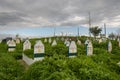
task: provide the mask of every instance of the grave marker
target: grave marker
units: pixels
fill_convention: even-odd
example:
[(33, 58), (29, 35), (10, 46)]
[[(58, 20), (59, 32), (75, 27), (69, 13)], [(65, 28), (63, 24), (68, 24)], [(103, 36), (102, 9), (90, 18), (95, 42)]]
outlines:
[(66, 46), (69, 47), (70, 45), (70, 41), (66, 41)]
[(90, 40), (87, 46), (87, 56), (89, 56), (93, 54), (93, 47), (91, 42)]
[(16, 46), (16, 42), (15, 44), (14, 40), (10, 40), (8, 43), (8, 51), (11, 52), (15, 51)]
[(58, 45), (57, 44), (56, 40), (53, 40), (52, 46)]
[(97, 42), (101, 43), (102, 41), (102, 39), (98, 39), (100, 40)]
[(52, 41), (50, 37), (49, 39), (49, 43), (53, 42)]
[(81, 45), (81, 41), (79, 39), (77, 42), (78, 45)]
[(7, 42), (7, 46), (9, 44), (11, 40), (8, 40)]
[(85, 42), (86, 47), (89, 43), (90, 42), (88, 38)]
[(3, 40), (0, 40), (0, 44), (2, 41)]
[(18, 38), (16, 38), (16, 44), (19, 44), (20, 43), (20, 39)]
[(119, 48), (120, 46), (120, 41), (118, 42), (119, 44)]
[(63, 38), (62, 36), (61, 41), (64, 41), (64, 37)]
[(45, 54), (44, 44), (40, 41), (38, 41), (34, 46), (34, 60), (40, 60), (44, 59), (44, 52)]
[(108, 46), (108, 52), (111, 53), (112, 49), (112, 45), (111, 41), (109, 41)]
[(45, 38), (44, 40), (45, 44), (47, 42), (47, 38)]
[(69, 47), (69, 51), (68, 55), (69, 57), (73, 57), (77, 55), (77, 47), (75, 43), (75, 41), (72, 41)]
[(31, 44), (29, 40), (26, 40), (23, 44), (23, 51), (29, 49), (31, 49)]

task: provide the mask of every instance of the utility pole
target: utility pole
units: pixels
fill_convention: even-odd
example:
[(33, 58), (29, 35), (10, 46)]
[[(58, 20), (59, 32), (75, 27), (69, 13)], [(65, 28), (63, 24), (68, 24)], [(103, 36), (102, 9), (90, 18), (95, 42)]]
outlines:
[(78, 31), (78, 35), (77, 40), (79, 37), (79, 26), (77, 30)]
[(105, 39), (106, 37), (106, 24), (104, 22), (104, 29)]
[(54, 26), (54, 38), (55, 36), (55, 30), (56, 30)]
[(91, 31), (90, 33), (91, 23), (91, 15), (89, 11), (89, 37), (91, 37)]

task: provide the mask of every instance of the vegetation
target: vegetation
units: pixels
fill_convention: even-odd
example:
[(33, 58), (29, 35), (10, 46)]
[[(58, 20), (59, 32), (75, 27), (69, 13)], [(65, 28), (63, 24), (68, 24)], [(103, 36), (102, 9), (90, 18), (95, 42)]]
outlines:
[[(23, 54), (22, 48), (23, 50), (22, 45), (23, 43), (17, 45), (16, 47), (16, 51), (12, 52), (8, 52), (6, 43), (1, 43), (0, 46), (0, 80), (119, 80), (120, 78), (120, 65), (116, 64), (119, 62), (120, 62), (120, 49), (118, 46), (118, 42), (112, 40), (113, 49), (111, 53), (108, 53), (107, 51), (107, 47), (108, 41), (100, 43), (99, 45), (97, 41), (95, 41), (93, 42), (94, 52), (93, 56), (86, 56), (86, 47), (84, 44), (86, 37), (82, 36), (80, 39), (82, 43), (81, 45), (77, 45), (78, 49), (78, 51), (77, 56), (73, 58), (69, 58), (68, 55), (68, 47), (67, 47), (63, 44), (65, 43), (60, 40), (57, 41), (58, 44), (55, 46), (51, 46), (51, 44), (49, 43), (44, 43), (44, 39), (41, 39), (45, 45), (45, 59), (42, 61), (38, 61), (31, 65), (26, 67), (26, 66), (22, 60), (22, 52)], [(25, 50), (24, 53), (29, 57), (33, 58), (33, 48), (36, 40), (40, 40), (38, 39), (31, 39), (32, 47), (32, 49), (28, 50)], [(72, 38), (75, 39), (75, 37)], [(52, 40), (54, 39), (53, 37)]]
[(101, 33), (102, 29), (97, 26), (93, 27), (92, 26), (89, 30), (93, 35), (96, 39), (96, 35), (97, 36)]

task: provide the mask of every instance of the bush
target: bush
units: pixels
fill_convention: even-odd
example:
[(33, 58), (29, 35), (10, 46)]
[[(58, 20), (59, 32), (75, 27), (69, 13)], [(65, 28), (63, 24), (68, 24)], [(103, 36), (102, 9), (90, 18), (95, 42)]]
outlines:
[(28, 49), (23, 52), (23, 53), (29, 57), (29, 58), (33, 58), (34, 60), (34, 54), (33, 49)]

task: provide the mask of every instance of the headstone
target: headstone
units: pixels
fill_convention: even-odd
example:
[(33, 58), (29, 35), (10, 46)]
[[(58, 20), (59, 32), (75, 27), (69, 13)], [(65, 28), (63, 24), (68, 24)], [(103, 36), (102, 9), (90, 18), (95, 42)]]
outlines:
[(53, 42), (52, 41), (50, 37), (49, 39), (49, 43)]
[(102, 41), (102, 39), (99, 39), (98, 42), (101, 43)]
[(70, 42), (68, 41), (66, 41), (66, 46), (69, 47), (70, 46)]
[(57, 44), (56, 40), (53, 40), (52, 46), (58, 45)]
[(112, 45), (111, 41), (109, 41), (108, 46), (108, 52), (111, 53), (112, 49)]
[(29, 49), (31, 49), (31, 44), (29, 40), (26, 40), (23, 45), (23, 51)]
[(15, 51), (16, 46), (16, 42), (15, 44), (14, 40), (10, 40), (8, 44), (8, 51), (10, 52)]
[(63, 38), (62, 36), (61, 41), (64, 41), (64, 37)]
[(91, 42), (90, 40), (87, 46), (87, 56), (89, 56), (93, 54), (93, 47)]
[(118, 43), (120, 40), (118, 37), (117, 39)]
[(16, 44), (19, 44), (20, 43), (20, 39), (18, 38), (16, 38)]
[(120, 46), (120, 41), (118, 42), (119, 44), (119, 48)]
[(78, 45), (81, 45), (81, 41), (79, 39), (77, 42)]
[(89, 43), (90, 42), (88, 38), (85, 42), (86, 47)]
[(3, 40), (0, 40), (0, 44), (2, 41)]
[(72, 41), (69, 47), (69, 52), (68, 56), (71, 57), (75, 57), (77, 54), (77, 47), (75, 43), (75, 41)]
[(47, 38), (45, 38), (44, 40), (45, 44), (47, 42)]
[(8, 40), (7, 43), (7, 45), (12, 41), (10, 40)]
[(34, 60), (40, 60), (44, 59), (44, 52), (45, 54), (44, 44), (40, 41), (38, 41), (34, 46)]

